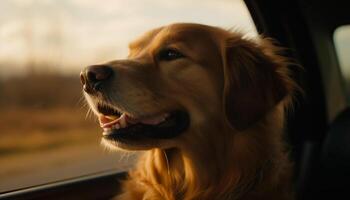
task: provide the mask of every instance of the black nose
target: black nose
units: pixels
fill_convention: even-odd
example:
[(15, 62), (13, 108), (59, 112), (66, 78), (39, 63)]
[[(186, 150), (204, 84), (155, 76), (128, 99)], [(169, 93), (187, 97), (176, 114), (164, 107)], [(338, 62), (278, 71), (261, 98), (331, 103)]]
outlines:
[(100, 90), (102, 83), (109, 79), (111, 76), (113, 72), (111, 68), (107, 65), (93, 65), (85, 68), (80, 74), (81, 83), (82, 83), (84, 91), (91, 94), (99, 90)]

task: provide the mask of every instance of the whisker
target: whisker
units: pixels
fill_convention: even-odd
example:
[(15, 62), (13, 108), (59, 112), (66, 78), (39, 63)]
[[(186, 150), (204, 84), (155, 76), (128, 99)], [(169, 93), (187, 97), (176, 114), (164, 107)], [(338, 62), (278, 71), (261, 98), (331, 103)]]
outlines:
[(169, 161), (167, 155), (165, 151), (162, 151), (164, 155), (166, 160), (167, 170), (168, 175), (170, 176), (170, 172)]
[(126, 162), (129, 163), (129, 158), (134, 154), (131, 152), (127, 152), (127, 157)]
[[(122, 150), (119, 160), (120, 163), (126, 156), (127, 152), (123, 151)], [(117, 145), (118, 147), (118, 144)]]
[(93, 109), (89, 108), (88, 109), (85, 116), (85, 120), (89, 118), (88, 117), (94, 116), (92, 114), (92, 110)]
[(78, 101), (77, 101), (75, 106), (82, 106), (86, 105), (86, 103), (84, 95), (82, 94), (83, 95), (79, 97)]

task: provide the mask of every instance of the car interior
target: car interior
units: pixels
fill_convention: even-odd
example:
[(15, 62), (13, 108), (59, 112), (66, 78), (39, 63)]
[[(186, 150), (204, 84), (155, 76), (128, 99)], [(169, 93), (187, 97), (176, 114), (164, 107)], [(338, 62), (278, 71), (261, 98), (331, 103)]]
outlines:
[[(349, 5), (347, 0), (329, 1), (305, 0), (288, 0), (284, 1), (272, 0), (244, 0), (250, 12), (259, 33), (277, 40), (279, 44), (287, 49), (285, 54), (301, 66), (292, 69), (294, 77), (304, 92), (296, 93), (296, 103), (292, 112), (288, 113), (287, 138), (295, 168), (295, 189), (296, 199), (346, 199), (350, 198), (348, 187), (350, 176), (350, 108), (333, 39), (333, 35), (336, 28), (350, 23)], [(126, 172), (111, 171), (106, 173), (101, 173), (13, 191), (0, 194), (0, 199), (109, 199), (118, 193), (119, 182), (126, 177)]]

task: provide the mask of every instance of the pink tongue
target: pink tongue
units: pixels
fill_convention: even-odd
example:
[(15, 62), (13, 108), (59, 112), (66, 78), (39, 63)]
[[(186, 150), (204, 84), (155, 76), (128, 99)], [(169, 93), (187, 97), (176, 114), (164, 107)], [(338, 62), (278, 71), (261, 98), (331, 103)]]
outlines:
[(156, 125), (160, 123), (166, 119), (167, 116), (168, 118), (168, 114), (161, 114), (163, 115), (154, 116), (156, 117), (147, 118), (140, 120), (141, 123), (146, 124), (152, 125)]
[(100, 126), (103, 128), (111, 128), (111, 127), (116, 125), (122, 128), (124, 128), (131, 124), (141, 123), (151, 125), (156, 125), (165, 120), (168, 115), (169, 114), (163, 114), (152, 117), (141, 119), (134, 119), (129, 117), (124, 113), (117, 119), (113, 120), (109, 119), (105, 116), (104, 115), (100, 115), (99, 118)]

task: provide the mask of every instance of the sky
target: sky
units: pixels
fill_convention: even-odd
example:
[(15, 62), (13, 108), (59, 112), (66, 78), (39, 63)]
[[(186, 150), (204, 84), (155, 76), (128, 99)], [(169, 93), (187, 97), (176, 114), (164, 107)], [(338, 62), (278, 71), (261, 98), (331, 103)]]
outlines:
[[(243, 0), (0, 0), (0, 77), (8, 77), (12, 75), (23, 74), (30, 71), (50, 71), (71, 74), (76, 74), (85, 66), (104, 62), (112, 60), (125, 58), (128, 51), (128, 43), (136, 38), (146, 31), (156, 27), (176, 22), (192, 22), (228, 28), (234, 28), (253, 36), (257, 34), (252, 20)], [(335, 32), (334, 38), (343, 74), (350, 80), (350, 26), (341, 28)]]
[(256, 31), (249, 13), (242, 0), (102, 0), (0, 0), (0, 76), (9, 76), (35, 70), (58, 71), (64, 73), (77, 73), (85, 66), (126, 57), (128, 50), (128, 43), (136, 38), (146, 31), (156, 27), (176, 22), (193, 22), (241, 30), (249, 35), (255, 35)]

